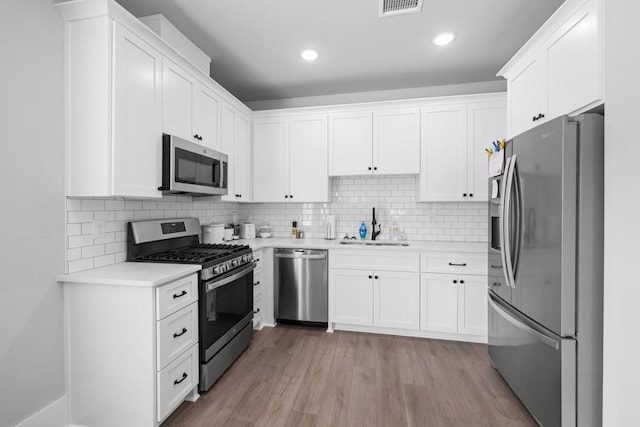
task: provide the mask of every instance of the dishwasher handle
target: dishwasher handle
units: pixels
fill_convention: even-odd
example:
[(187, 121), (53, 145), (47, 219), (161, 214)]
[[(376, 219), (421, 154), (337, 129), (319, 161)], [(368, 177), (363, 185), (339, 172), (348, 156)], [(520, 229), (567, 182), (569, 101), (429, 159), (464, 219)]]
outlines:
[(303, 259), (318, 260), (322, 260), (326, 259), (326, 254), (306, 254), (299, 252), (294, 252), (293, 254), (277, 253), (275, 255), (276, 258), (293, 259)]

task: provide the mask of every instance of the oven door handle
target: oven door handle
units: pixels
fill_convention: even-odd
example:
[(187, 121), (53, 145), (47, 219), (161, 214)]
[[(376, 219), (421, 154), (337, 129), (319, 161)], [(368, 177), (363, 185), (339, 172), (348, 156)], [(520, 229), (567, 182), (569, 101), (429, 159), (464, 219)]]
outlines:
[(255, 263), (251, 263), (251, 264), (245, 267), (240, 271), (230, 276), (218, 281), (214, 280), (211, 281), (206, 284), (206, 291), (208, 292), (232, 282), (247, 275), (252, 272), (255, 267)]

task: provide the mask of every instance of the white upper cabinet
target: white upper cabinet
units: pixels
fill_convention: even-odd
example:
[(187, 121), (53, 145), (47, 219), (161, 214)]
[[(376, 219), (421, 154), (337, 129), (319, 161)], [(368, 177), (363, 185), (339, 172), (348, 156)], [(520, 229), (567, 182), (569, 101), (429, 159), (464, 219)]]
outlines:
[(221, 145), (219, 138), (219, 116), (221, 100), (215, 93), (203, 85), (199, 81), (196, 89), (194, 103), (194, 113), (193, 124), (194, 138), (197, 134), (197, 140), (201, 143), (215, 150), (220, 151)]
[(177, 136), (186, 140), (206, 145), (215, 150), (220, 150), (219, 127), (220, 98), (212, 91), (206, 87), (193, 76), (167, 58), (164, 60), (163, 87), (163, 132), (169, 134)]
[(575, 13), (552, 35), (546, 48), (548, 97), (548, 111), (551, 118), (575, 111), (603, 99), (602, 59), (602, 32), (598, 0), (592, 0), (587, 2)]
[(291, 117), (289, 122), (290, 132), (289, 146), (290, 150), (290, 201), (297, 202), (328, 202), (329, 188), (327, 150), (327, 115), (310, 115), (308, 116), (297, 116)]
[(455, 105), (426, 107), (422, 109), (422, 150), (421, 173), (419, 181), (419, 201), (461, 201), (467, 199), (462, 195), (467, 193), (467, 104)]
[(510, 103), (509, 116), (511, 131), (510, 135), (516, 135), (534, 126), (538, 123), (542, 123), (546, 118), (546, 98), (545, 94), (546, 80), (544, 58), (532, 58), (522, 64), (523, 67), (519, 70), (509, 79), (508, 86), (509, 97)]
[(604, 100), (603, 83), (603, 57), (602, 0), (567, 0), (506, 65), (498, 74), (508, 80), (508, 136), (513, 137), (547, 120), (566, 114), (573, 115), (581, 113), (602, 104)]
[(374, 173), (387, 174), (418, 174), (420, 170), (420, 109), (416, 108), (396, 109), (377, 111), (373, 112), (373, 163)]
[(120, 195), (148, 197), (159, 197), (158, 186), (161, 179), (159, 166), (161, 159), (160, 141), (161, 117), (161, 54), (121, 25), (114, 24), (115, 61), (114, 82), (114, 99), (113, 158), (113, 195)]
[(373, 171), (372, 148), (372, 112), (357, 112), (355, 113), (335, 113), (329, 115), (329, 175), (333, 176), (340, 175), (362, 175), (369, 174)]
[(254, 202), (328, 202), (327, 147), (327, 115), (320, 114), (305, 116), (282, 116), (253, 120)]
[(459, 98), (460, 103), (436, 103), (422, 108), (421, 129), (421, 170), (418, 189), (418, 201), (488, 201), (488, 158), (484, 148), (492, 148), (492, 142), (506, 138), (506, 103), (502, 94), (466, 98)]
[(229, 156), (227, 176), (228, 182), (228, 195), (222, 197), (223, 200), (242, 202), (248, 202), (252, 201), (251, 187), (252, 165), (250, 143), (251, 145), (250, 135), (249, 118), (227, 103), (223, 101), (221, 115), (221, 151)]
[(196, 81), (191, 75), (170, 60), (165, 58), (163, 66), (163, 132), (172, 135), (191, 141), (195, 139), (192, 131), (194, 108), (195, 91)]
[[(67, 94), (67, 195), (79, 197), (99, 197), (120, 196), (143, 197), (161, 197), (158, 187), (160, 183), (160, 159), (162, 112), (162, 55), (147, 42), (107, 16), (103, 16), (88, 20), (75, 20), (67, 22)], [(61, 7), (61, 11), (65, 17), (66, 10)]]
[(329, 175), (336, 176), (378, 174), (414, 174), (419, 173), (420, 133), (420, 112), (418, 107), (370, 111), (335, 113), (329, 115)]
[(253, 156), (254, 174), (253, 179), (254, 201), (258, 202), (287, 201), (289, 197), (289, 155), (288, 151), (289, 125), (287, 116), (267, 119), (253, 119)]
[(468, 132), (467, 155), (467, 196), (469, 201), (489, 201), (488, 184), (488, 157), (484, 149), (491, 146), (492, 141), (506, 139), (507, 117), (506, 103), (502, 101), (478, 102), (468, 104), (467, 109), (468, 116), (467, 123)]

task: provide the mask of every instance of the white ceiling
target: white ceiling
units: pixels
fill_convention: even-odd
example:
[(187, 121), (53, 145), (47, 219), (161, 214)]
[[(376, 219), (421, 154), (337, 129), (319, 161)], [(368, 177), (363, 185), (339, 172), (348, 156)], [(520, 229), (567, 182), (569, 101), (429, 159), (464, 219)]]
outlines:
[[(565, 0), (425, 0), (421, 13), (378, 18), (378, 0), (116, 0), (137, 17), (161, 13), (212, 58), (211, 76), (243, 102), (345, 93), (436, 86), (497, 80), (495, 74), (522, 45)], [(449, 47), (435, 47), (430, 40), (440, 31), (456, 31), (457, 39)], [(301, 50), (310, 47), (319, 51), (321, 57), (313, 63), (307, 63), (298, 57)]]

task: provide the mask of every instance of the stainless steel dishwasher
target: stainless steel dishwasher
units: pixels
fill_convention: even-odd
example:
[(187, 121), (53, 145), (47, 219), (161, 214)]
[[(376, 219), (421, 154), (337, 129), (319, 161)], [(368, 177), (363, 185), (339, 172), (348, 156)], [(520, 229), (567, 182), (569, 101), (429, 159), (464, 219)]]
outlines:
[(326, 250), (306, 249), (289, 249), (275, 248), (274, 253), (274, 275), (276, 288), (275, 297), (275, 311), (277, 320), (323, 323), (328, 322), (328, 263)]

